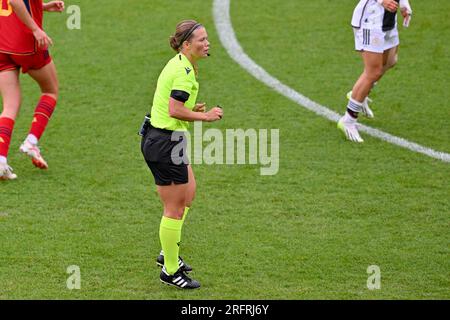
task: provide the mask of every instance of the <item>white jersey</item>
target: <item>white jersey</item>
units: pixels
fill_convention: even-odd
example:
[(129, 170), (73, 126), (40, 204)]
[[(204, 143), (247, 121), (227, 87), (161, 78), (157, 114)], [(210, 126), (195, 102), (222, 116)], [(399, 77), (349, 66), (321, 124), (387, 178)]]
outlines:
[(367, 29), (387, 31), (391, 30), (395, 28), (397, 22), (396, 13), (392, 13), (384, 9), (384, 7), (375, 0), (360, 0), (354, 10), (351, 24), (355, 28), (360, 28), (362, 27)]

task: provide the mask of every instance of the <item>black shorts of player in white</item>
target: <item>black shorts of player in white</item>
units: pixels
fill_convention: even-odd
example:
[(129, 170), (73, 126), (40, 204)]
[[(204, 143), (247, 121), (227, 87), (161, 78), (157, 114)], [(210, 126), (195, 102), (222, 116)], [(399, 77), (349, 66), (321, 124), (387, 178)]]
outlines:
[(141, 150), (145, 160), (154, 177), (155, 183), (156, 185), (163, 186), (174, 184), (184, 184), (188, 183), (188, 166), (187, 158), (185, 155), (186, 136), (181, 132), (176, 132), (169, 130), (161, 129), (150, 126), (146, 134), (142, 137), (141, 146)]

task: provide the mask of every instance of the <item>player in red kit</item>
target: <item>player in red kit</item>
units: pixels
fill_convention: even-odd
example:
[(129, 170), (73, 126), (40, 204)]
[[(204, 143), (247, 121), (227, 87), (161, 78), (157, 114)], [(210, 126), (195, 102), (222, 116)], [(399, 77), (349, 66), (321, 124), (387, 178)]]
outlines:
[(38, 143), (56, 106), (58, 95), (58, 82), (56, 68), (48, 51), (48, 47), (52, 44), (52, 39), (42, 30), (43, 12), (62, 12), (64, 8), (64, 1), (52, 1), (45, 3), (41, 0), (0, 0), (0, 93), (2, 97), (3, 107), (0, 117), (0, 180), (10, 180), (18, 178), (7, 162), (7, 157), (14, 125), (21, 103), (21, 92), (19, 78), (19, 72), (27, 73), (39, 84), (41, 91), (41, 96), (35, 110), (33, 119), (29, 133), (25, 140), (20, 147), (20, 151), (29, 156), (36, 167), (47, 170), (48, 165), (41, 155)]

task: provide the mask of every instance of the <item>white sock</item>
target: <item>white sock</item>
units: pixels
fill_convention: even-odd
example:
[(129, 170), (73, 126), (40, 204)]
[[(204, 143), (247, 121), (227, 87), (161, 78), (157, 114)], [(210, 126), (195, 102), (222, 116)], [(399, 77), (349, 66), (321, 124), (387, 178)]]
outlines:
[(343, 122), (352, 123), (356, 123), (357, 121), (357, 119), (351, 116), (348, 111), (344, 114), (343, 120), (345, 121)]
[(350, 98), (348, 102), (347, 108), (353, 111), (358, 113), (361, 112), (362, 106), (364, 102), (364, 100), (361, 102), (357, 101), (352, 98)]
[(37, 137), (32, 134), (29, 134), (26, 139), (28, 142), (34, 145), (37, 145), (38, 141)]
[(3, 156), (0, 156), (0, 164), (7, 164), (7, 158)]

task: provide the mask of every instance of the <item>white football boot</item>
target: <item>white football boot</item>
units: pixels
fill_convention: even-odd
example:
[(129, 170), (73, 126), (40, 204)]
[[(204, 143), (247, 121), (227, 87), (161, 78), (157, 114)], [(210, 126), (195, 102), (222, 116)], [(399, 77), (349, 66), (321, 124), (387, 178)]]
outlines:
[(39, 147), (36, 145), (32, 144), (27, 140), (25, 140), (20, 147), (20, 151), (23, 153), (27, 155), (32, 159), (32, 163), (37, 167), (41, 169), (48, 169), (48, 165), (41, 155)]
[(12, 180), (17, 179), (17, 175), (13, 173), (13, 169), (6, 163), (0, 163), (0, 180)]
[(352, 118), (347, 115), (343, 115), (338, 122), (337, 126), (345, 135), (347, 139), (353, 142), (361, 143), (365, 141), (361, 138), (361, 137), (357, 129), (357, 120)]

